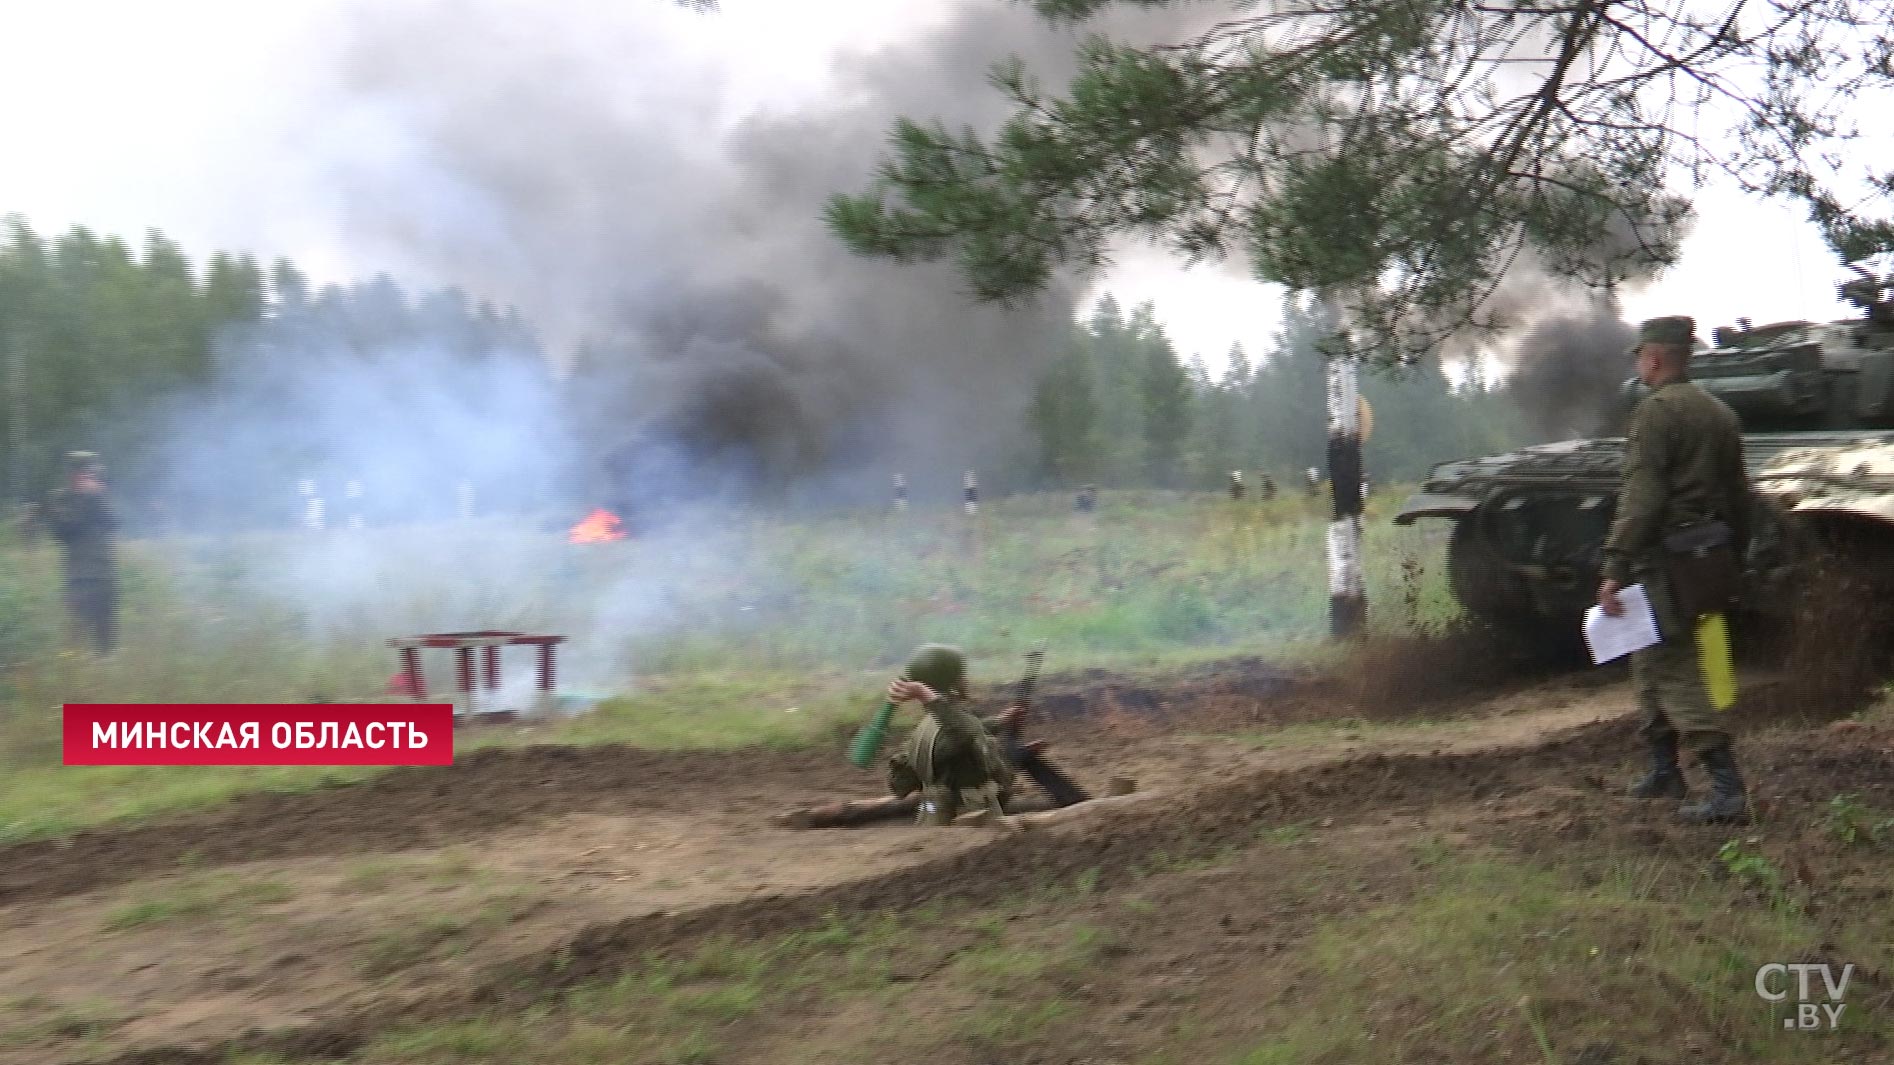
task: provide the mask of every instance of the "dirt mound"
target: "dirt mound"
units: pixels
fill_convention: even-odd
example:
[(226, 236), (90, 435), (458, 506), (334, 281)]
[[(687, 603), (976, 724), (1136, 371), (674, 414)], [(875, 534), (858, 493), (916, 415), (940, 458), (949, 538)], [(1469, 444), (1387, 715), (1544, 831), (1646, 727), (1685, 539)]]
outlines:
[[(1563, 646), (1533, 649), (1477, 623), (1463, 623), (1366, 637), (1352, 649), (1337, 672), (1339, 693), (1362, 708), (1361, 716), (1373, 720), (1392, 720), (1424, 715), (1438, 716), (1443, 711), (1572, 670), (1572, 663)], [(1588, 675), (1591, 682), (1606, 683), (1622, 675), (1620, 668)]]
[[(592, 927), (549, 955), (493, 972), (481, 985), (414, 1001), (382, 1001), (372, 1008), (293, 1031), (251, 1035), (209, 1048), (149, 1048), (114, 1059), (117, 1065), (218, 1062), (239, 1048), (308, 1057), (345, 1057), (386, 1027), (525, 1006), (559, 990), (613, 977), (633, 963), (724, 937), (755, 941), (818, 922), (831, 913), (905, 910), (946, 897), (972, 905), (993, 904), (1039, 885), (1090, 874), (1098, 890), (1110, 892), (1137, 881), (1139, 867), (1155, 858), (1186, 860), (1251, 842), (1263, 828), (1319, 822), (1325, 830), (1384, 823), (1443, 810), (1468, 810), (1467, 832), (1522, 852), (1562, 855), (1582, 846), (1586, 855), (1644, 853), (1690, 865), (1707, 860), (1732, 830), (1685, 826), (1663, 816), (1633, 818), (1615, 788), (1628, 749), (1625, 725), (1614, 721), (1581, 727), (1525, 748), (1365, 757), (1287, 772), (1261, 774), (1163, 806), (1128, 807), (1077, 832), (1025, 834), (889, 875), (798, 896), (761, 899), (682, 914), (660, 914)], [(1754, 743), (1753, 772), (1761, 814), (1778, 834), (1793, 835), (1818, 822), (1830, 797), (1843, 790), (1871, 793), (1872, 802), (1887, 802), (1894, 761), (1884, 729), (1782, 734)]]
[(272, 858), (436, 847), (567, 813), (610, 808), (680, 809), (704, 801), (705, 781), (743, 779), (758, 787), (848, 786), (859, 778), (828, 751), (755, 750), (671, 752), (616, 746), (589, 747), (538, 746), (479, 750), (459, 759), (455, 765), (394, 770), (363, 782), (298, 793), (251, 793), (210, 811), (130, 828), (108, 828), (0, 849), (0, 903), (87, 890), (189, 862), (203, 866)]
[[(1315, 683), (1316, 677), (1287, 671), (1258, 657), (1239, 657), (1189, 669), (1157, 681), (1134, 679), (1100, 669), (1045, 678), (1033, 708), (1040, 721), (1052, 722), (1125, 713), (1172, 721), (1187, 713), (1194, 723), (1206, 700), (1227, 699), (1263, 704)], [(1009, 689), (992, 691), (986, 701), (998, 708), (1011, 693)]]
[[(1872, 728), (1844, 731), (1823, 728), (1780, 732), (1739, 741), (1739, 753), (1747, 780), (1753, 820), (1738, 826), (1697, 827), (1663, 816), (1611, 816), (1612, 809), (1634, 812), (1644, 804), (1624, 798), (1621, 789), (1632, 774), (1583, 772), (1578, 787), (1567, 777), (1550, 777), (1511, 815), (1492, 818), (1473, 828), (1473, 834), (1519, 852), (1564, 862), (1579, 842), (1603, 855), (1646, 854), (1672, 861), (1683, 869), (1704, 863), (1714, 868), (1716, 851), (1734, 836), (1763, 844), (1811, 904), (1819, 905), (1824, 892), (1851, 876), (1842, 869), (1855, 864), (1830, 847), (1837, 798), (1846, 794), (1864, 810), (1894, 810), (1894, 733)], [(1700, 796), (1709, 783), (1692, 769), (1692, 798)], [(1886, 899), (1885, 881), (1871, 886), (1870, 895)]]
[[(397, 769), (360, 783), (296, 793), (253, 793), (208, 811), (132, 827), (109, 827), (0, 849), (0, 904), (85, 891), (189, 864), (201, 867), (267, 859), (434, 848), (574, 813), (640, 810), (691, 812), (738, 805), (878, 792), (880, 775), (855, 770), (831, 748), (662, 751), (611, 745), (590, 747), (541, 746), (490, 748), (469, 753), (451, 766)], [(1104, 761), (1120, 746), (1157, 731), (1300, 722), (1338, 714), (1318, 682), (1287, 673), (1254, 659), (1239, 659), (1155, 683), (1100, 671), (1050, 679), (1036, 709), (1035, 734), (1051, 738), (1059, 749), (1082, 744)], [(985, 712), (1000, 709), (1007, 693), (994, 692), (982, 701)]]
[(1863, 707), (1894, 667), (1894, 584), (1884, 575), (1885, 568), (1847, 564), (1836, 557), (1827, 557), (1814, 571), (1787, 622), (1757, 635), (1752, 648), (1738, 648), (1774, 662), (1782, 681), (1752, 701), (1749, 711), (1758, 719), (1814, 722), (1848, 715)]
[(1368, 756), (1294, 771), (1255, 775), (1166, 804), (1128, 807), (1074, 832), (1030, 832), (893, 873), (800, 895), (754, 899), (677, 914), (655, 914), (587, 928), (555, 952), (493, 972), (477, 986), (420, 998), (384, 999), (368, 1009), (291, 1031), (246, 1036), (218, 1046), (149, 1048), (114, 1059), (117, 1065), (220, 1062), (239, 1050), (316, 1057), (345, 1057), (386, 1027), (535, 1001), (547, 993), (616, 975), (641, 959), (719, 937), (764, 938), (817, 922), (831, 912), (904, 911), (947, 896), (970, 903), (990, 903), (1040, 884), (1096, 870), (1098, 886), (1107, 890), (1132, 880), (1139, 865), (1157, 855), (1182, 861), (1250, 841), (1262, 827), (1320, 819), (1337, 823), (1454, 801), (1482, 800), (1522, 790), (1552, 774), (1576, 782), (1583, 772), (1617, 761), (1625, 744), (1621, 725), (1610, 722), (1583, 727), (1525, 749)]

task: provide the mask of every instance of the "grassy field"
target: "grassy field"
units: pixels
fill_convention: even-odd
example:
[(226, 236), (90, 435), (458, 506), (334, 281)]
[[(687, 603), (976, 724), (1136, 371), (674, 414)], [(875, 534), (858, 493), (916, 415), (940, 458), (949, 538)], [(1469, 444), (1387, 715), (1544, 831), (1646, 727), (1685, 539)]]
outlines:
[[(1220, 496), (1108, 492), (1095, 516), (1075, 515), (1064, 495), (996, 500), (972, 520), (953, 510), (720, 524), (661, 539), (571, 546), (559, 530), (498, 521), (346, 534), (134, 541), (124, 545), (123, 647), (106, 661), (62, 645), (56, 552), (49, 544), (0, 546), (0, 841), (45, 836), (90, 823), (203, 804), (244, 789), (313, 787), (349, 772), (299, 769), (59, 768), (58, 707), (67, 702), (152, 701), (260, 702), (377, 699), (396, 664), (387, 637), (425, 631), (500, 627), (567, 633), (560, 686), (605, 696), (594, 712), (553, 727), (471, 733), (462, 743), (625, 742), (661, 748), (808, 743), (865, 714), (884, 678), (916, 643), (938, 639), (968, 648), (976, 676), (1007, 677), (1030, 642), (1048, 640), (1053, 670), (1100, 666), (1144, 673), (1238, 652), (1307, 661), (1321, 658), (1327, 622), (1323, 507), (1301, 497), (1234, 504)], [(1385, 518), (1400, 494), (1391, 489), (1372, 501), (1367, 521), (1369, 589), (1377, 626), (1445, 618), (1453, 609), (1437, 569), (1440, 529), (1399, 529)], [(436, 692), (449, 679), (446, 657), (429, 660)], [(508, 666), (524, 680), (524, 658)]]

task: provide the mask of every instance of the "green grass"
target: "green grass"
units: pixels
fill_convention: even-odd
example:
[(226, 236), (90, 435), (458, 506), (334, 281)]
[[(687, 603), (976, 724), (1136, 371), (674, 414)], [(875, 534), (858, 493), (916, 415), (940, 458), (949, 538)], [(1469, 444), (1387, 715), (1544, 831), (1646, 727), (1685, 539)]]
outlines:
[[(1887, 932), (1884, 919), (1837, 932), (1795, 913), (1764, 906), (1732, 905), (1729, 885), (1666, 861), (1632, 858), (1592, 868), (1588, 877), (1514, 860), (1461, 853), (1449, 862), (1423, 861), (1434, 881), (1417, 899), (1326, 924), (1285, 962), (1284, 982), (1307, 991), (1272, 1010), (1268, 1036), (1228, 1060), (1245, 1065), (1322, 1061), (1394, 1062), (1419, 1060), (1445, 1046), (1461, 1047), (1466, 1060), (1573, 1061), (1587, 1045), (1606, 1042), (1619, 1048), (1619, 1061), (1674, 1052), (1680, 1032), (1706, 1032), (1718, 1047), (1718, 1060), (1804, 1062), (1838, 1048), (1808, 1042), (1819, 1037), (1781, 1031), (1782, 1011), (1758, 999), (1751, 984), (1759, 965), (1804, 957), (1818, 948), (1866, 964), (1885, 954), (1874, 938)], [(1889, 1019), (1874, 1020), (1886, 1033)]]
[(102, 928), (107, 932), (120, 932), (156, 923), (188, 918), (236, 916), (251, 912), (258, 907), (287, 901), (295, 895), (289, 886), (277, 881), (249, 879), (232, 874), (192, 875), (175, 884), (152, 883), (140, 889), (141, 898), (111, 911)]
[[(1118, 943), (1117, 932), (1084, 923), (1021, 937), (1010, 923), (992, 915), (951, 915), (938, 903), (897, 915), (833, 916), (813, 926), (766, 942), (712, 941), (682, 956), (646, 959), (614, 979), (579, 987), (557, 1000), (515, 1012), (388, 1032), (351, 1060), (366, 1065), (448, 1062), (577, 1064), (586, 1063), (711, 1061), (738, 1027), (753, 1019), (779, 1016), (787, 1004), (863, 1002), (899, 1014), (912, 985), (894, 976), (898, 967), (940, 969), (936, 978), (969, 994), (968, 1009), (923, 1031), (893, 1024), (896, 1041), (917, 1040), (916, 1046), (973, 1040), (995, 1047), (1019, 1045), (1071, 1013), (1069, 1004), (1041, 1000), (1040, 991), (1055, 977), (1076, 978)], [(1053, 894), (1070, 898), (1073, 889), (1063, 887)]]
[(1260, 829), (1259, 837), (1268, 843), (1280, 846), (1290, 846), (1306, 842), (1311, 835), (1308, 825), (1304, 822)]
[(297, 792), (368, 777), (375, 770), (357, 768), (259, 767), (62, 767), (21, 767), (8, 773), (4, 792), (0, 792), (0, 844), (64, 835), (98, 823), (137, 820), (220, 802), (239, 794), (256, 791)]
[(343, 890), (372, 894), (383, 890), (393, 883), (423, 879), (441, 888), (462, 886), (490, 887), (498, 880), (493, 871), (477, 866), (471, 849), (464, 845), (454, 845), (439, 851), (416, 857), (380, 856), (366, 858), (351, 864), (342, 876), (339, 885)]
[[(0, 1050), (24, 1049), (55, 1039), (69, 1046), (75, 1041), (82, 1046), (96, 1042), (132, 1018), (107, 1004), (91, 1001), (63, 1005), (43, 1012), (39, 1009), (45, 1003), (27, 1002), (13, 1003), (0, 1011)], [(14, 1023), (6, 1014), (14, 1011), (29, 1009), (43, 1014), (23, 1023)]]
[(387, 1037), (377, 1045), (376, 1051), (388, 1060), (414, 1063), (495, 1060), (507, 1060), (525, 1048), (523, 1033), (503, 1023), (481, 1019), (413, 1030)]
[[(456, 750), (517, 742), (628, 743), (663, 749), (827, 743), (871, 712), (877, 692), (911, 647), (931, 640), (967, 647), (975, 679), (1002, 684), (1015, 674), (1023, 648), (1047, 639), (1052, 672), (1098, 667), (1153, 674), (1240, 652), (1311, 665), (1328, 661), (1323, 511), (1298, 498), (1234, 507), (1219, 494), (1108, 493), (1095, 521), (1072, 514), (1065, 496), (1008, 498), (988, 505), (972, 523), (951, 510), (747, 522), (718, 532), (716, 542), (673, 556), (640, 541), (577, 548), (527, 523), (487, 522), (370, 532), (363, 548), (291, 534), (131, 542), (124, 546), (123, 648), (105, 662), (61, 647), (57, 564), (53, 548), (0, 541), (0, 843), (62, 835), (96, 823), (146, 818), (261, 789), (300, 790), (358, 778), (370, 771), (297, 768), (61, 767), (57, 707), (66, 702), (280, 702), (376, 699), (395, 664), (387, 636), (471, 625), (562, 632), (576, 637), (562, 656), (562, 681), (618, 694), (565, 725), (463, 733)], [(1395, 527), (1384, 519), (1399, 492), (1384, 492), (1370, 504), (1367, 569), (1377, 626), (1444, 619), (1453, 610), (1437, 565), (1439, 529)], [(313, 543), (337, 579), (283, 585)], [(450, 669), (444, 657), (427, 660), (431, 685), (439, 691)], [(273, 590), (320, 589), (320, 603)], [(507, 659), (511, 677), (529, 669), (523, 657)], [(1408, 558), (1426, 563), (1418, 579), (1402, 567)], [(624, 600), (639, 608), (614, 619)]]
[(363, 975), (372, 979), (390, 976), (429, 960), (464, 953), (480, 938), (491, 934), (517, 920), (530, 910), (534, 902), (519, 890), (507, 890), (490, 896), (471, 909), (435, 915), (381, 934), (370, 940), (361, 953), (360, 968)]
[(1855, 794), (1842, 794), (1831, 798), (1824, 819), (1824, 829), (1834, 840), (1849, 845), (1876, 845), (1894, 841), (1894, 817), (1889, 817), (1862, 804)]

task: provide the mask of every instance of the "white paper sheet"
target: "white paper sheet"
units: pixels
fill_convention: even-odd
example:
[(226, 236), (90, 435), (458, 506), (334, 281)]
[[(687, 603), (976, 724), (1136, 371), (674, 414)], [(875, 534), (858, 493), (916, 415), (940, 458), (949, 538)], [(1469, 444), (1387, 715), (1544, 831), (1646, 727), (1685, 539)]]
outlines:
[(1586, 610), (1583, 622), (1583, 633), (1595, 664), (1602, 664), (1657, 643), (1660, 639), (1654, 615), (1642, 584), (1634, 584), (1619, 590), (1618, 597), (1624, 612), (1618, 617), (1607, 616), (1597, 604)]

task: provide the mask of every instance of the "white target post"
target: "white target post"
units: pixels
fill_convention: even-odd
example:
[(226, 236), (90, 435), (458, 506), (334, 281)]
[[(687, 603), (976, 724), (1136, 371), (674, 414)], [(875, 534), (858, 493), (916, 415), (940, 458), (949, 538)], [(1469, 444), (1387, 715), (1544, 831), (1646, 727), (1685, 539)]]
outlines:
[(905, 513), (908, 508), (908, 486), (905, 476), (896, 472), (893, 476), (893, 511), (898, 514)]
[(1340, 639), (1358, 636), (1365, 626), (1366, 612), (1365, 582), (1362, 567), (1362, 469), (1361, 446), (1365, 413), (1359, 389), (1359, 359), (1352, 353), (1341, 351), (1329, 354), (1327, 365), (1328, 460), (1333, 508), (1327, 535), (1327, 550), (1332, 635)]
[(317, 492), (316, 481), (309, 479), (305, 479), (299, 482), (299, 493), (304, 498), (303, 517), (303, 526), (313, 531), (321, 531), (325, 526), (324, 502)]

